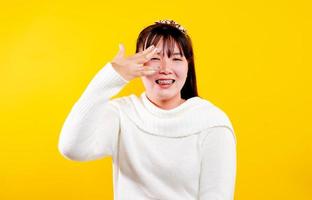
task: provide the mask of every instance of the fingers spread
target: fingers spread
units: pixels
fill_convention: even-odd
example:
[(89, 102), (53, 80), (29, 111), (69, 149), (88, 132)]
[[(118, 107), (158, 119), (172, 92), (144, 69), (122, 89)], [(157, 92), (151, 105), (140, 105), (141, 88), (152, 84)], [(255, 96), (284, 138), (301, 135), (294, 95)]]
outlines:
[(156, 47), (154, 50), (146, 54), (143, 54), (136, 58), (137, 62), (140, 63), (145, 63), (149, 61), (156, 53), (158, 50)]
[(149, 59), (157, 53), (158, 53), (158, 48), (155, 48), (153, 51), (147, 54), (146, 54), (145, 58), (149, 60)]
[(142, 64), (134, 64), (131, 66), (135, 67), (134, 74), (137, 74), (134, 76), (143, 76), (152, 75), (157, 72), (160, 68), (159, 66), (149, 66)]
[(159, 70), (159, 67), (157, 66), (158, 67), (144, 66), (139, 68), (139, 73), (141, 76), (154, 74), (155, 73)]
[(143, 51), (142, 50), (142, 54), (146, 54), (154, 50), (155, 49), (156, 49), (154, 45), (152, 45), (146, 49)]
[(151, 46), (144, 50), (145, 51), (138, 52), (138, 53), (133, 56), (135, 57), (141, 57), (151, 52), (156, 48), (154, 47), (156, 46), (152, 45)]

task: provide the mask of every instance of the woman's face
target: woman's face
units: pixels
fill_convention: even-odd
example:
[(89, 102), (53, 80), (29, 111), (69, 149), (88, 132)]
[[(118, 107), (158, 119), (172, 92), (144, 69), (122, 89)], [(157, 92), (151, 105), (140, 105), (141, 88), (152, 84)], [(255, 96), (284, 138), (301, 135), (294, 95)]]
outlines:
[[(146, 91), (145, 91), (148, 97), (161, 101), (165, 100), (169, 100), (173, 98), (181, 98), (180, 92), (183, 87), (187, 77), (188, 67), (188, 63), (185, 57), (180, 55), (179, 49), (176, 43), (175, 44), (173, 53), (169, 59), (166, 53), (167, 49), (163, 49), (163, 40), (160, 40), (156, 46), (158, 48), (158, 52), (144, 65), (147, 66), (158, 66), (161, 68), (157, 72), (151, 75), (143, 76), (141, 77)], [(159, 79), (163, 79), (174, 80), (173, 83), (162, 82), (158, 82)]]

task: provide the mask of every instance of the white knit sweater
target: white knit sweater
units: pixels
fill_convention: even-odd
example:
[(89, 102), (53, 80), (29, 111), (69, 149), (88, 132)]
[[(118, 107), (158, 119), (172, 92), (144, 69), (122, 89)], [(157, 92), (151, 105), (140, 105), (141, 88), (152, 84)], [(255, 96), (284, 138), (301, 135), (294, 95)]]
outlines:
[(127, 96), (112, 99), (129, 81), (125, 80), (112, 66), (109, 61), (93, 78), (81, 96), (72, 108), (63, 125), (59, 139), (58, 148), (62, 155), (68, 159), (79, 161), (89, 161), (111, 156), (113, 160), (114, 200), (146, 200), (150, 199), (173, 200), (234, 200), (234, 194), (236, 174), (236, 139), (233, 128), (229, 119), (223, 111), (207, 100), (200, 97), (192, 97), (173, 109), (165, 110), (158, 107), (149, 100), (144, 92), (138, 97), (134, 94)]

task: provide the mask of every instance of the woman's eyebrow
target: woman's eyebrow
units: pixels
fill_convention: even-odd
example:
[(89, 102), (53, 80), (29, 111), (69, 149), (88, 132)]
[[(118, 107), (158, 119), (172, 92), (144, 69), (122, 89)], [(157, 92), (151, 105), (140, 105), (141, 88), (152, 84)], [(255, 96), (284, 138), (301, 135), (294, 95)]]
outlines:
[(173, 55), (181, 55), (181, 53), (180, 52), (177, 52), (173, 53)]
[[(181, 55), (181, 53), (180, 52), (176, 52), (171, 55)], [(163, 52), (158, 52), (160, 53), (156, 53), (159, 55)]]

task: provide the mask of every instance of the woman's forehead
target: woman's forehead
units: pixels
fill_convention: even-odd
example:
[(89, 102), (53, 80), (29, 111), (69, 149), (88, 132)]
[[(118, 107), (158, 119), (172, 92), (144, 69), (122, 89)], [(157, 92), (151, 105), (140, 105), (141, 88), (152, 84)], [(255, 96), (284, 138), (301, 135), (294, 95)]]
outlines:
[(183, 54), (180, 50), (178, 45), (177, 42), (173, 41), (175, 42), (167, 41), (164, 43), (163, 40), (160, 40), (155, 46), (159, 49), (157, 54), (160, 55), (164, 55), (164, 54), (168, 55), (170, 54), (172, 56), (176, 55), (180, 55), (183, 56)]

